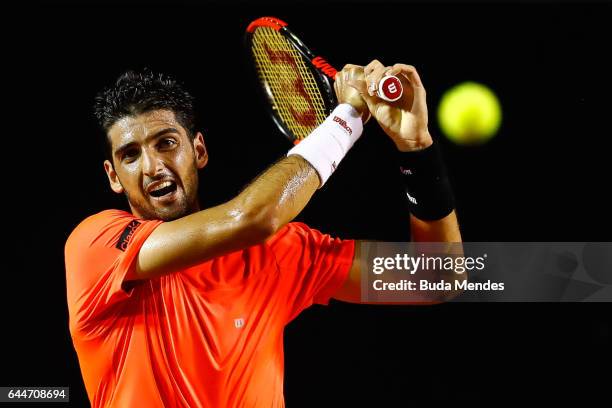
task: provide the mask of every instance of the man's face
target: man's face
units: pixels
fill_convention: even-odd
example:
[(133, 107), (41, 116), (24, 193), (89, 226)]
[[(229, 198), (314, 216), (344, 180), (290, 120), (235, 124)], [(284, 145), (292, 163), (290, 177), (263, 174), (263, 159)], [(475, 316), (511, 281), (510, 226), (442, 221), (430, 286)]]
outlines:
[(192, 141), (185, 130), (177, 121), (173, 112), (168, 110), (155, 110), (132, 117), (125, 117), (113, 124), (107, 133), (111, 143), (112, 161), (106, 160), (104, 166), (112, 188), (116, 193), (126, 193), (133, 214), (144, 219), (158, 219), (170, 221), (199, 210), (197, 194), (198, 180), (198, 170), (206, 165), (208, 158), (201, 133), (197, 133)]

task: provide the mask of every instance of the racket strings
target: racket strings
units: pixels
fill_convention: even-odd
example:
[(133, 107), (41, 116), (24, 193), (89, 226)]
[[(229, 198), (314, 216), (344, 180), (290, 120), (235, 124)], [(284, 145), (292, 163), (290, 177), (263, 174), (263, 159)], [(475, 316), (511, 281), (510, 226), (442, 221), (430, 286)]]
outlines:
[(254, 56), (258, 74), (269, 96), (274, 109), (280, 118), (297, 139), (302, 139), (309, 135), (327, 116), (324, 100), (314, 76), (304, 61), (303, 57), (282, 34), (271, 28), (265, 27), (259, 27), (253, 32), (252, 43), (252, 52)]

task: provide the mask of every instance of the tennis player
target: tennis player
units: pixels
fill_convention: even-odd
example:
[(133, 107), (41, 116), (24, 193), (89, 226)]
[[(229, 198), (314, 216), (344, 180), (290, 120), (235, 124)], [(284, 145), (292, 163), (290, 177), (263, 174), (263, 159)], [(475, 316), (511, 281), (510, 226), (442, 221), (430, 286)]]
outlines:
[[(416, 178), (405, 182), (411, 210), (411, 229), (414, 240), (459, 242), (461, 238), (446, 180), (440, 181), (439, 160), (428, 131), (425, 92), (415, 68), (404, 65), (384, 66), (375, 60), (366, 67), (348, 66), (337, 75), (336, 90), (340, 105), (320, 127), (230, 201), (212, 208), (201, 209), (197, 200), (198, 172), (209, 160), (202, 134), (194, 128), (193, 98), (174, 79), (146, 71), (126, 73), (96, 97), (95, 112), (107, 136), (108, 158), (103, 164), (112, 190), (127, 197), (131, 212), (110, 209), (88, 217), (76, 227), (66, 242), (65, 254), (70, 330), (92, 407), (283, 407), (283, 328), (312, 303), (327, 304), (330, 298), (360, 303), (359, 245), (354, 241), (338, 239), (292, 221), (326, 179), (361, 133), (363, 108), (346, 103), (357, 88), (374, 117), (397, 146), (404, 176)], [(393, 104), (378, 99), (374, 85), (386, 74), (397, 75), (414, 96)]]

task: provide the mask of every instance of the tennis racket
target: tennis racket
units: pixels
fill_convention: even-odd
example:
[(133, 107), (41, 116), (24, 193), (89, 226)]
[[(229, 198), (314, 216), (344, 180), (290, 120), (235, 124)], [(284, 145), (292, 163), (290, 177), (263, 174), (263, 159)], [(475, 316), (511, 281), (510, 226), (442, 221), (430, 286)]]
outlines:
[[(289, 30), (286, 23), (274, 17), (261, 17), (250, 23), (246, 30), (246, 44), (256, 71), (259, 82), (269, 102), (268, 107), (273, 120), (285, 136), (295, 143), (309, 135), (317, 126), (321, 124), (336, 106), (337, 101), (333, 88), (333, 83), (337, 70), (323, 58), (314, 54), (296, 35)], [(396, 76), (385, 76), (378, 85), (378, 96), (392, 102), (401, 98), (403, 91), (401, 83)]]

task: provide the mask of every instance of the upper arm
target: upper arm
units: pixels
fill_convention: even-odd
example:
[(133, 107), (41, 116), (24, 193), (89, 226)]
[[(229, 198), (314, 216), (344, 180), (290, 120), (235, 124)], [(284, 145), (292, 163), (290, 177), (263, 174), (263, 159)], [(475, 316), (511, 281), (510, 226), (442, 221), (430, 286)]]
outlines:
[[(403, 302), (364, 302), (361, 297), (361, 286), (362, 272), (364, 275), (368, 271), (362, 271), (361, 266), (362, 246), (360, 241), (355, 241), (355, 253), (348, 277), (344, 283), (332, 298), (343, 301), (353, 303), (388, 304), (418, 304), (422, 305), (439, 303), (446, 299), (438, 291), (424, 292), (415, 292), (410, 298)], [(411, 215), (411, 229), (414, 242), (461, 242), (461, 234), (460, 234), (455, 211), (439, 221), (422, 221)], [(454, 245), (448, 248), (449, 256), (460, 256), (463, 254), (461, 245)], [(446, 279), (465, 279), (465, 275), (457, 275), (453, 273)], [(452, 292), (449, 298), (453, 298), (457, 295)]]
[(360, 241), (355, 240), (355, 244), (354, 255), (348, 276), (344, 283), (340, 288), (333, 296), (334, 299), (347, 302), (356, 303), (361, 303), (361, 248)]
[[(455, 211), (453, 210), (449, 215), (440, 220), (434, 221), (423, 221), (411, 215), (411, 235), (415, 242), (461, 242), (461, 236)], [(359, 242), (355, 240), (355, 253), (349, 276), (344, 284), (333, 297), (338, 300), (354, 303), (363, 303), (361, 299), (361, 246)]]
[(361, 257), (362, 252), (361, 249), (360, 241), (355, 241), (355, 245), (354, 258), (347, 278), (343, 285), (333, 296), (334, 299), (351, 303), (378, 305), (396, 305), (400, 304), (407, 305), (425, 305), (430, 304), (439, 303), (441, 302), (427, 297), (421, 298), (416, 298), (404, 301), (364, 301), (361, 296), (361, 287), (362, 271), (361, 266), (362, 262)]
[(128, 276), (128, 280), (153, 278), (187, 268), (215, 257), (259, 243), (266, 239), (273, 232), (266, 228), (266, 223), (257, 221), (257, 217), (247, 213), (238, 205), (231, 201), (230, 202), (183, 217), (174, 221), (163, 223), (151, 234), (141, 247), (138, 257), (134, 275)]

